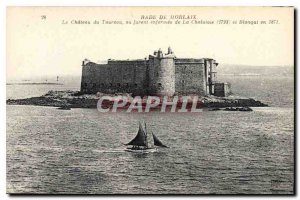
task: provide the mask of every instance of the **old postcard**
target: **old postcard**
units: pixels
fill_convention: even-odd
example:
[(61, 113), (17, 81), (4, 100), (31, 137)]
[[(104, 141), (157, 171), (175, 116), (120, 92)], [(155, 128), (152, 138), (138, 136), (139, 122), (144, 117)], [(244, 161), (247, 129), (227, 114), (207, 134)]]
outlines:
[(294, 7), (7, 7), (6, 48), (7, 52), (6, 81), (6, 156), (6, 192), (10, 194), (228, 194), (295, 194), (294, 123)]

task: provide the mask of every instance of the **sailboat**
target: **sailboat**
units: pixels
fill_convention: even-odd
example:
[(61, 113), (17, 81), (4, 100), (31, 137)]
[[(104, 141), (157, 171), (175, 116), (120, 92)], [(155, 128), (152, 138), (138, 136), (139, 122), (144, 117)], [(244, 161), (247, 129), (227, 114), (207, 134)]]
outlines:
[[(139, 123), (139, 129), (137, 134), (135, 138), (125, 145), (131, 146), (126, 149), (126, 151), (135, 152), (139, 152), (144, 153), (153, 152), (157, 150), (154, 146), (169, 148), (161, 142), (155, 135), (152, 131), (147, 131), (146, 124), (145, 122), (145, 129), (143, 128), (141, 123)], [(152, 142), (151, 138), (152, 139), (154, 140)]]

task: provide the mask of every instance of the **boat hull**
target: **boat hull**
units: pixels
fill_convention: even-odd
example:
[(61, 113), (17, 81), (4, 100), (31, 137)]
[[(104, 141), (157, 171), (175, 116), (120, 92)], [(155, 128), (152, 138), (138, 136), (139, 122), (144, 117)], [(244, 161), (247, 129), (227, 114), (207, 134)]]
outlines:
[(158, 150), (155, 148), (150, 148), (148, 149), (126, 149), (124, 150), (128, 152), (139, 153), (148, 153), (155, 152)]

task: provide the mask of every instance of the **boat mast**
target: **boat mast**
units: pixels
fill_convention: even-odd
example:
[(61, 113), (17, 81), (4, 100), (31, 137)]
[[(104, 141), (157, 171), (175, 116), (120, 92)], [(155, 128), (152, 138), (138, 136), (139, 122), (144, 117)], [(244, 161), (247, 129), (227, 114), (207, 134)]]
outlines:
[(145, 138), (146, 148), (148, 148), (148, 137), (146, 125), (145, 121), (144, 120), (145, 132)]

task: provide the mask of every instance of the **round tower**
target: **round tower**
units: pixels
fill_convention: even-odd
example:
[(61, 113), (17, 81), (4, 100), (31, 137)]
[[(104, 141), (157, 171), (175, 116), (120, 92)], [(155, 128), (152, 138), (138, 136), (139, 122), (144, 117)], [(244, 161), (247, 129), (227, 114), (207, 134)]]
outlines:
[(149, 55), (149, 91), (151, 95), (155, 95), (162, 96), (164, 95), (169, 96), (173, 96), (175, 92), (175, 64), (174, 55), (164, 55), (161, 50), (159, 50), (157, 55), (153, 56)]

